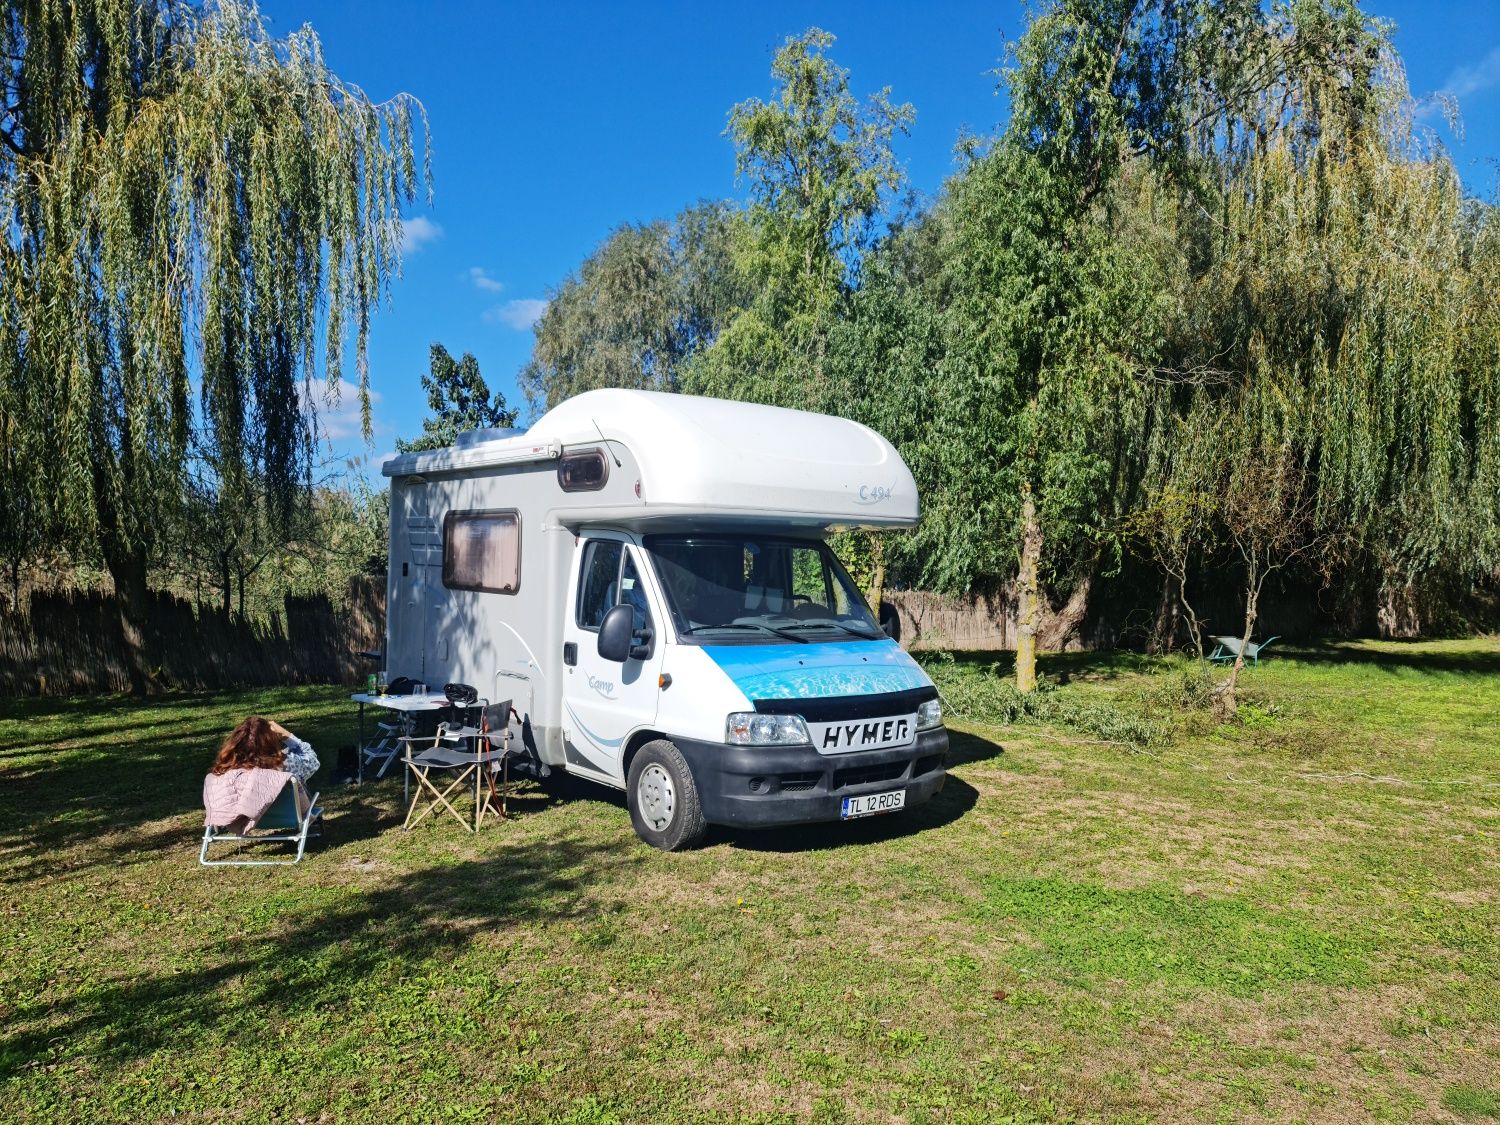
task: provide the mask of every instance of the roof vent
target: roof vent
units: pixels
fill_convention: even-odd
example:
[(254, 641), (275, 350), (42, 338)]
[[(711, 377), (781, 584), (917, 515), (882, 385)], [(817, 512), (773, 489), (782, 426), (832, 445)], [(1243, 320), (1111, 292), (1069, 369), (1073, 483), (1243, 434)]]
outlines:
[(478, 429), (461, 433), (456, 438), (453, 444), (454, 448), (465, 448), (492, 441), (502, 440), (517, 436), (525, 431), (513, 428), (494, 427)]

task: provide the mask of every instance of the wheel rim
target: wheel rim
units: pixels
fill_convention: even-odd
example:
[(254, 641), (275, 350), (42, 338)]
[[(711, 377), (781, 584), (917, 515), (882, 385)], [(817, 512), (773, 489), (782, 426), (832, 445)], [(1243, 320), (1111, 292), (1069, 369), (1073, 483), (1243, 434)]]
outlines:
[(654, 831), (664, 831), (671, 823), (675, 815), (676, 801), (675, 788), (671, 777), (662, 766), (652, 763), (643, 770), (637, 784), (637, 804), (643, 820)]

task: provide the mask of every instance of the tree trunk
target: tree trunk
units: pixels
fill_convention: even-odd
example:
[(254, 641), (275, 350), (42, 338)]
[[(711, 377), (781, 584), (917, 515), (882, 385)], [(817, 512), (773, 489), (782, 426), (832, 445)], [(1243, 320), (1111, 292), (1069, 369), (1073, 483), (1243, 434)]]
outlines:
[(1039, 611), (1039, 573), (1043, 539), (1031, 491), (1028, 485), (1023, 491), (1022, 510), (1022, 536), (1020, 562), (1017, 584), (1017, 604), (1016, 687), (1021, 693), (1031, 693), (1037, 686), (1036, 660)]
[(1164, 579), (1157, 607), (1153, 618), (1152, 631), (1148, 641), (1148, 651), (1154, 654), (1170, 654), (1174, 649), (1179, 607), (1172, 591), (1170, 579)]
[(230, 617), (232, 606), (232, 586), (229, 555), (227, 550), (220, 550), (218, 554), (219, 572), (221, 595), (221, 609), (226, 620)]
[(872, 576), (868, 596), (869, 607), (874, 616), (876, 623), (879, 624), (882, 607), (885, 572), (884, 543), (878, 533), (871, 532)]
[(1256, 616), (1260, 606), (1260, 585), (1265, 576), (1252, 555), (1247, 561), (1247, 575), (1245, 579), (1245, 630), (1239, 641), (1239, 651), (1235, 655), (1235, 662), (1229, 671), (1229, 678), (1220, 685), (1221, 690), (1215, 701), (1215, 707), (1224, 715), (1233, 715), (1240, 702), (1235, 699), (1235, 688), (1239, 683), (1239, 672), (1245, 665), (1245, 649), (1250, 648), (1250, 638), (1256, 629)]
[(1092, 590), (1093, 572), (1092, 565), (1076, 585), (1067, 602), (1060, 611), (1044, 619), (1040, 615), (1040, 595), (1038, 599), (1039, 614), (1038, 647), (1051, 651), (1062, 651), (1078, 632), (1087, 616), (1089, 600)]
[(1376, 613), (1377, 633), (1383, 639), (1414, 639), (1422, 634), (1422, 623), (1411, 586), (1402, 582), (1395, 573), (1388, 569), (1383, 571), (1378, 597)]
[(1177, 599), (1186, 617), (1186, 623), (1195, 659), (1202, 660), (1204, 656), (1204, 650), (1202, 640), (1201, 624), (1193, 608), (1188, 601), (1186, 595), (1186, 579), (1185, 575), (1178, 580), (1178, 590)]
[(139, 548), (122, 548), (107, 537), (102, 544), (105, 561), (113, 581), (124, 656), (132, 694), (144, 696), (152, 683), (146, 641), (149, 614), (149, 593), (147, 585), (147, 566), (145, 552)]

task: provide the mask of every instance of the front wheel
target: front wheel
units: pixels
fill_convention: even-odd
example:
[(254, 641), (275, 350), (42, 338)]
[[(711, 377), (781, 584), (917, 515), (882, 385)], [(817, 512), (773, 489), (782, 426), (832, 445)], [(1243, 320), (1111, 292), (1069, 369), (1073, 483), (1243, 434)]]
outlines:
[(702, 840), (707, 826), (693, 777), (685, 759), (669, 740), (657, 740), (644, 745), (631, 762), (627, 786), (627, 801), (633, 825), (639, 837), (650, 845), (666, 851), (678, 851), (693, 847)]

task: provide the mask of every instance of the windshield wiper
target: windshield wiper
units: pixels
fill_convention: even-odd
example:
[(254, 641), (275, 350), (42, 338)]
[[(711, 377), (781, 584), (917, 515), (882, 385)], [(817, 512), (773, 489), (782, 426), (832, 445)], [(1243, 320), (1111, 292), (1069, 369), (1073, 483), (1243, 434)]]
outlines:
[(681, 631), (686, 635), (719, 629), (750, 629), (759, 630), (801, 643), (810, 643), (807, 639), (796, 634), (767, 625), (756, 623), (731, 622), (714, 625), (706, 625), (691, 627)]
[(853, 635), (867, 639), (875, 639), (883, 635), (883, 629), (872, 632), (856, 628), (848, 624), (829, 618), (824, 619), (811, 619), (795, 623), (789, 628), (823, 628), (832, 627)]

